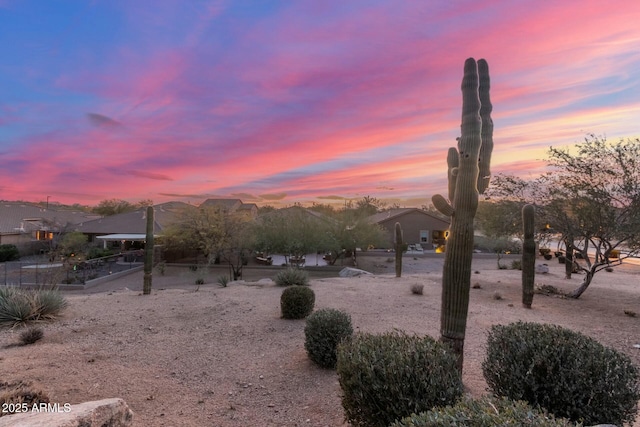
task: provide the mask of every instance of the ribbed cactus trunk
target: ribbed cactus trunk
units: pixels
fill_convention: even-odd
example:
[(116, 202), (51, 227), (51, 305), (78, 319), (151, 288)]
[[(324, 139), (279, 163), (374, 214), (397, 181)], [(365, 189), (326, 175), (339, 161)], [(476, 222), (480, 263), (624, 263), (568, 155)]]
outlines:
[(488, 186), (490, 177), (490, 159), (493, 146), (492, 136), (493, 126), (490, 115), (492, 108), (489, 96), (490, 83), (487, 62), (482, 59), (477, 62), (472, 58), (465, 61), (462, 89), (463, 98), (461, 136), (458, 140), (458, 149), (450, 148), (448, 154), (449, 202), (439, 194), (433, 196), (432, 200), (436, 208), (442, 213), (451, 217), (450, 233), (447, 241), (442, 282), (441, 327), (441, 340), (449, 345), (458, 357), (458, 368), (462, 372), (465, 335), (468, 311), (474, 236), (474, 219), (477, 209), (479, 193), (484, 191)]
[(535, 209), (533, 205), (527, 204), (522, 208), (522, 218), (524, 238), (522, 248), (522, 259), (521, 263), (522, 271), (522, 302), (524, 307), (531, 308), (534, 294), (535, 267), (536, 251), (536, 244), (534, 238), (534, 223)]
[(403, 234), (400, 222), (396, 222), (395, 225), (394, 246), (395, 254), (395, 269), (396, 277), (401, 277), (402, 271), (402, 258), (404, 246)]
[(146, 240), (145, 245), (144, 268), (143, 290), (143, 294), (147, 295), (151, 293), (152, 283), (153, 254), (154, 252), (154, 211), (152, 206), (148, 206), (146, 214)]
[(571, 279), (573, 271), (573, 255), (574, 251), (573, 240), (573, 235), (571, 234), (565, 238), (565, 245), (566, 249), (565, 254), (565, 279)]

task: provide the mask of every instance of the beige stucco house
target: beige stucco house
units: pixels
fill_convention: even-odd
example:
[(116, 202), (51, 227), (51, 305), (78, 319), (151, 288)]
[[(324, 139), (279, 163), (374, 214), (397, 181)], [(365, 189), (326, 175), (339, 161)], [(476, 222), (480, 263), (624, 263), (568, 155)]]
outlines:
[(443, 245), (451, 222), (442, 219), (426, 211), (416, 208), (399, 208), (397, 209), (392, 209), (370, 216), (369, 220), (382, 226), (386, 231), (388, 236), (387, 240), (390, 248), (393, 246), (395, 227), (395, 223), (399, 222), (402, 228), (405, 243), (410, 244), (420, 244), (423, 249), (433, 249), (438, 246)]

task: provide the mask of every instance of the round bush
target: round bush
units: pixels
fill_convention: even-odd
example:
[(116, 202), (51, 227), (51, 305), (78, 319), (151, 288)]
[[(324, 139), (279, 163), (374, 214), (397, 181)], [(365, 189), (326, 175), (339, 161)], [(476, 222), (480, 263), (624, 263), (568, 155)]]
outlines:
[(485, 379), (494, 394), (517, 400), (524, 400), (535, 406), (539, 405), (557, 416), (565, 417), (573, 421), (582, 421), (586, 425), (605, 423), (621, 425), (626, 422), (633, 423), (637, 412), (637, 403), (640, 397), (639, 371), (627, 356), (612, 349), (605, 347), (593, 339), (579, 333), (553, 325), (519, 322), (508, 325), (493, 325), (488, 337), (487, 354), (482, 366)]
[(306, 286), (308, 285), (309, 280), (307, 272), (299, 268), (291, 268), (291, 267), (281, 271), (276, 275), (275, 282), (278, 286), (291, 286), (295, 285)]
[(333, 309), (322, 309), (310, 315), (306, 320), (305, 333), (305, 348), (311, 360), (320, 366), (326, 368), (335, 368), (337, 361), (337, 347), (340, 342), (353, 334), (353, 330), (350, 315), (339, 310)]
[(18, 249), (15, 245), (11, 244), (0, 244), (0, 262), (12, 261), (16, 260), (20, 258), (20, 254)]
[(467, 426), (480, 427), (513, 426), (560, 427), (572, 427), (576, 425), (565, 418), (556, 418), (552, 415), (536, 410), (523, 401), (515, 401), (505, 398), (492, 398), (486, 396), (478, 400), (466, 398), (451, 406), (442, 407), (418, 414), (414, 414), (394, 423), (389, 427), (454, 427)]
[(283, 290), (281, 297), (281, 309), (282, 317), (286, 319), (302, 319), (309, 315), (313, 310), (315, 299), (315, 294), (311, 288), (304, 286), (293, 285)]
[(442, 344), (429, 337), (410, 336), (396, 332), (379, 335), (365, 334), (357, 334), (350, 340), (343, 341), (338, 347), (337, 356), (337, 371), (343, 394), (342, 405), (345, 411), (345, 416), (353, 426), (387, 426), (392, 422), (415, 413), (426, 411), (435, 406), (443, 406), (454, 403), (462, 394), (463, 388), (461, 378), (456, 366), (456, 357)]

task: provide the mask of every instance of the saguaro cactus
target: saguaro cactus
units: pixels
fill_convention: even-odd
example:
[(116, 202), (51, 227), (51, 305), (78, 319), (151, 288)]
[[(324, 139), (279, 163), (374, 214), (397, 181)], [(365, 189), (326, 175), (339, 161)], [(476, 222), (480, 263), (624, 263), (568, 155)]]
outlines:
[(458, 148), (450, 148), (447, 156), (449, 187), (449, 201), (439, 194), (432, 196), (433, 205), (442, 213), (451, 217), (450, 233), (446, 246), (442, 285), (441, 322), (441, 340), (451, 346), (458, 357), (458, 368), (462, 371), (465, 334), (468, 310), (474, 235), (473, 223), (477, 208), (479, 192), (483, 192), (488, 187), (490, 176), (490, 161), (493, 144), (492, 138), (493, 126), (490, 115), (492, 108), (489, 96), (490, 83), (487, 62), (482, 59), (476, 62), (472, 57), (465, 61), (462, 85), (463, 104), (462, 111), (461, 136), (458, 140)]
[(403, 232), (402, 231), (401, 225), (398, 221), (395, 224), (394, 246), (395, 254), (395, 267), (396, 277), (401, 277), (402, 271), (402, 256), (404, 248)]
[(524, 238), (522, 248), (522, 259), (521, 263), (522, 269), (522, 304), (527, 308), (531, 308), (534, 292), (536, 248), (534, 237), (534, 221), (535, 209), (533, 205), (527, 204), (522, 208), (522, 218)]
[(151, 293), (152, 281), (153, 256), (154, 248), (154, 211), (152, 206), (148, 206), (146, 213), (146, 240), (145, 245), (144, 268), (143, 290), (143, 294), (147, 295)]

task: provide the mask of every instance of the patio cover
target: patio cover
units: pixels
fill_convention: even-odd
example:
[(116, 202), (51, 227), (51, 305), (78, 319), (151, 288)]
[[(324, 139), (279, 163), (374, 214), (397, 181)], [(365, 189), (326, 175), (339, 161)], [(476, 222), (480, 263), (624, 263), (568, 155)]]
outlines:
[[(103, 240), (103, 246), (106, 250), (107, 246), (107, 241), (137, 241), (146, 242), (146, 234), (136, 234), (130, 233), (132, 234), (119, 233), (121, 234), (112, 234), (100, 236), (96, 236), (96, 239), (100, 239)], [(154, 238), (158, 237), (158, 235), (154, 235)]]
[[(110, 235), (96, 236), (97, 239), (101, 239), (107, 241), (146, 241), (146, 234), (108, 234)], [(155, 234), (154, 237), (158, 237)]]

